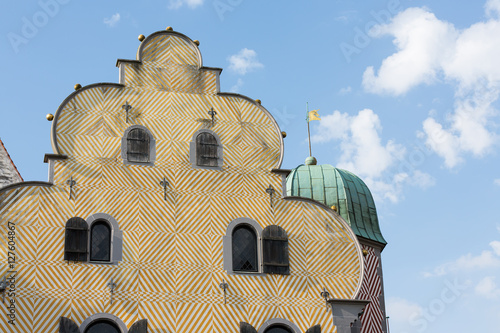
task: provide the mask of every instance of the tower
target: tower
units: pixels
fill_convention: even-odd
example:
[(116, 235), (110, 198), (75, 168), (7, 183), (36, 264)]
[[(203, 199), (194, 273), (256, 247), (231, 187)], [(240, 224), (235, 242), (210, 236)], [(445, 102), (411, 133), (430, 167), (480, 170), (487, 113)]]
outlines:
[(306, 197), (317, 201), (331, 208), (349, 224), (362, 247), (364, 258), (364, 278), (358, 298), (370, 300), (361, 317), (362, 325), (362, 333), (387, 332), (386, 322), (381, 253), (387, 243), (381, 233), (374, 200), (368, 187), (359, 177), (348, 171), (334, 167), (328, 164), (318, 165), (314, 157), (308, 157), (304, 164), (290, 171), (286, 180), (286, 195), (291, 196)]

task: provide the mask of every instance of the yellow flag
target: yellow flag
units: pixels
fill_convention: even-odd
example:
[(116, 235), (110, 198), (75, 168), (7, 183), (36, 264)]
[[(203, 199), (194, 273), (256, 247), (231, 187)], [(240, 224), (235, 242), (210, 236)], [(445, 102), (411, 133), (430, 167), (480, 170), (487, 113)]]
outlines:
[(320, 121), (321, 119), (317, 111), (319, 110), (311, 110), (313, 111), (309, 111), (308, 116), (308, 121), (315, 120), (316, 120)]

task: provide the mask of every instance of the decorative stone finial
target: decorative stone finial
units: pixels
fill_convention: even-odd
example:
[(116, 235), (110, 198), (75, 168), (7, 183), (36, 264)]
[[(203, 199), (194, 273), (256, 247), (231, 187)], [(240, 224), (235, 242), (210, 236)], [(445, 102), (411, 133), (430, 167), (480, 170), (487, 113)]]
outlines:
[(285, 131), (281, 131), (282, 137), (285, 138), (287, 137), (287, 133)]
[(78, 90), (82, 88), (83, 87), (79, 84), (75, 84), (74, 89), (74, 90)]
[(261, 104), (261, 100), (260, 99), (256, 99), (255, 102), (259, 104), (260, 106)]
[(316, 165), (317, 163), (317, 161), (315, 157), (311, 156), (310, 156), (308, 157), (307, 157), (305, 161), (305, 165)]
[(331, 208), (333, 210), (337, 212), (337, 208), (336, 205), (332, 205)]
[(48, 121), (52, 121), (54, 119), (54, 115), (50, 113), (49, 112), (46, 116), (46, 118)]
[(198, 47), (200, 44), (199, 40), (193, 40), (193, 41)]
[(144, 41), (145, 37), (142, 33), (141, 35), (138, 36), (138, 40), (141, 42)]
[(166, 29), (166, 31), (173, 31), (173, 28), (170, 26), (169, 25)]
[(368, 251), (365, 249), (363, 249), (362, 252), (363, 256), (367, 256), (368, 255)]

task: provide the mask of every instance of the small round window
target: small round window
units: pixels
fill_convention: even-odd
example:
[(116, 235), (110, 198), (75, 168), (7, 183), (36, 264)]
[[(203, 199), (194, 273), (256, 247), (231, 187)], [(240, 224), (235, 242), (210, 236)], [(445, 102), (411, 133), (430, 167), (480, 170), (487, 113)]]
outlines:
[(98, 320), (91, 324), (85, 331), (85, 333), (121, 333), (120, 329), (113, 323), (109, 321), (102, 320)]

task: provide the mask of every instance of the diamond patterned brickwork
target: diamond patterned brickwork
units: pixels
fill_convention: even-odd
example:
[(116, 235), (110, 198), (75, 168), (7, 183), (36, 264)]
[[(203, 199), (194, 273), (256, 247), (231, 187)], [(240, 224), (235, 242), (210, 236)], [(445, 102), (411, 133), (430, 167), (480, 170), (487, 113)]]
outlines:
[[(323, 333), (335, 332), (330, 313), (325, 313), (325, 305), (319, 294), (325, 286), (335, 298), (355, 298), (362, 281), (362, 257), (353, 233), (341, 218), (310, 202), (283, 199), (278, 191), (273, 197), (273, 206), (265, 190), (270, 184), (276, 189), (281, 188), (281, 177), (269, 171), (280, 166), (282, 143), (281, 133), (274, 120), (263, 107), (241, 96), (217, 93), (219, 71), (200, 68), (199, 50), (185, 35), (163, 32), (146, 39), (141, 46), (143, 64), (123, 63), (122, 78), (124, 86), (95, 86), (77, 91), (58, 111), (55, 123), (55, 147), (68, 159), (55, 161), (54, 184), (49, 187), (27, 186), (0, 192), (0, 255), (7, 259), (9, 222), (16, 227), (16, 286), (15, 302), (17, 326), (10, 325), (6, 316), (0, 317), (0, 332), (57, 332), (58, 317), (65, 316), (79, 324), (91, 315), (104, 312), (117, 316), (129, 327), (139, 319), (148, 318), (150, 332), (238, 332), (239, 322), (244, 321), (258, 327), (271, 318), (284, 318), (294, 323), (303, 331), (315, 324), (321, 324)], [(274, 224), (287, 230), (290, 247), (290, 275), (229, 275), (223, 270), (222, 239), (229, 222), (238, 217), (249, 217), (264, 227)], [(64, 224), (70, 218), (76, 216), (86, 218), (95, 213), (105, 213), (114, 217), (123, 232), (123, 259), (116, 265), (64, 262)], [(121, 158), (121, 137), (126, 128), (135, 124), (146, 126), (156, 138), (156, 161), (154, 166), (124, 165)], [(199, 128), (208, 128), (218, 134), (224, 148), (224, 162), (221, 170), (193, 169), (189, 160), (189, 142)], [(117, 285), (112, 306), (106, 284), (112, 279)], [(66, 181), (72, 176), (77, 183), (70, 201)], [(219, 285), (223, 278), (228, 284), (226, 305)], [(164, 176), (169, 182), (165, 201), (160, 183)], [(132, 105), (127, 124), (122, 106), (126, 102)], [(213, 125), (208, 121), (210, 107), (218, 111)], [(0, 274), (10, 269), (5, 260), (0, 263)]]

